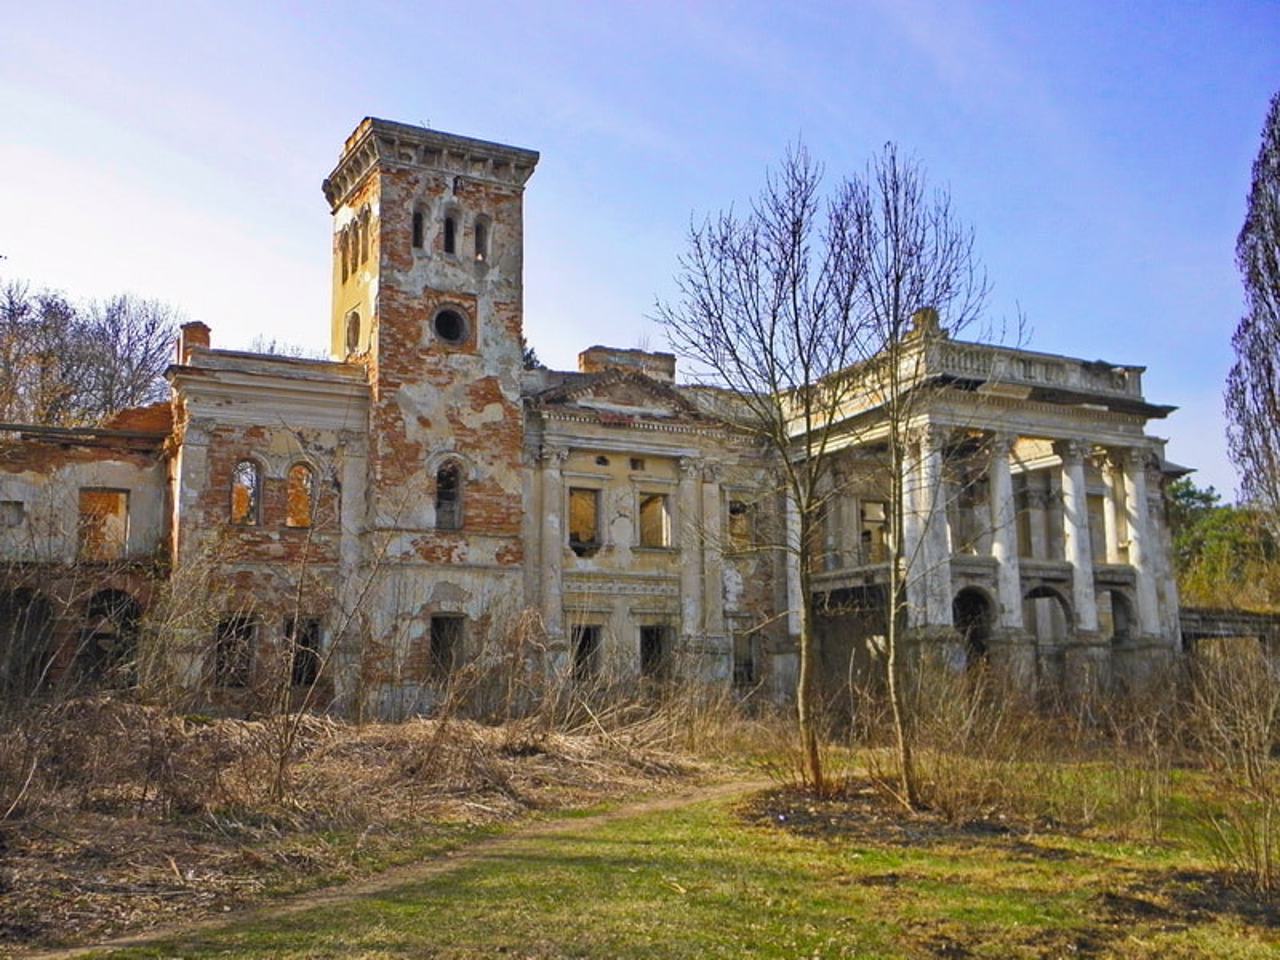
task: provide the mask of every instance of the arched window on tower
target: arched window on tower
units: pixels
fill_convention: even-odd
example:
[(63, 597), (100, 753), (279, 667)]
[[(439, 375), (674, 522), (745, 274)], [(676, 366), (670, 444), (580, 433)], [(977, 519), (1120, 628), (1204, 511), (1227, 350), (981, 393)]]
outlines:
[(457, 224), (455, 216), (451, 214), (445, 217), (444, 224), (443, 247), (446, 254), (456, 254), (456, 230)]
[(339, 253), (341, 264), (341, 280), (345, 283), (350, 274), (350, 266), (348, 240), (348, 232), (345, 228), (338, 234), (338, 241)]
[(475, 259), (478, 261), (485, 261), (488, 257), (489, 235), (489, 225), (487, 220), (483, 218), (478, 218), (475, 223), (474, 246)]
[(346, 351), (348, 355), (358, 352), (360, 344), (360, 317), (358, 311), (353, 309), (345, 317), (345, 341)]
[(412, 245), (414, 249), (421, 250), (424, 245), (424, 235), (425, 219), (424, 212), (420, 209), (415, 209), (412, 215)]
[(231, 482), (230, 519), (233, 524), (252, 526), (259, 524), (260, 496), (261, 485), (259, 466), (251, 460), (242, 460), (236, 464), (233, 470)]
[(455, 461), (448, 461), (439, 467), (436, 477), (436, 525), (438, 529), (454, 530), (461, 529), (463, 516), (462, 511), (462, 472), (460, 464)]
[(286, 516), (286, 527), (307, 528), (313, 524), (314, 508), (315, 484), (314, 472), (310, 466), (299, 462), (290, 468), (287, 477)]
[(359, 244), (360, 264), (366, 263), (368, 259), (370, 246), (370, 210), (366, 207), (361, 211), (359, 221)]

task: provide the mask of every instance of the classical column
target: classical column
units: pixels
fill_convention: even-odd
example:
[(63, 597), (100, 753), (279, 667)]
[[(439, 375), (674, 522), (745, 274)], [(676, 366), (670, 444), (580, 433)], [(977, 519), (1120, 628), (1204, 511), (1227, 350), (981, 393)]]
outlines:
[(1014, 500), (1010, 456), (1016, 438), (1005, 435), (996, 435), (991, 441), (991, 459), (989, 477), (989, 493), (992, 533), (991, 555), (997, 560), (997, 591), (1000, 608), (998, 622), (1002, 628), (1019, 630), (1023, 627), (1022, 604), (1016, 506)]
[(1150, 454), (1144, 448), (1130, 448), (1124, 452), (1123, 463), (1126, 519), (1129, 535), (1129, 562), (1135, 573), (1138, 621), (1141, 635), (1157, 636), (1161, 633), (1155, 583), (1155, 558), (1150, 528), (1146, 470)]
[(702, 538), (704, 581), (704, 624), (707, 635), (713, 637), (723, 637), (725, 632), (724, 619), (722, 541), (724, 533), (719, 475), (717, 468), (713, 464), (703, 471), (702, 500), (702, 513), (705, 532)]
[(1120, 509), (1119, 503), (1120, 497), (1116, 474), (1116, 462), (1112, 455), (1108, 454), (1099, 461), (1100, 472), (1105, 485), (1104, 508), (1104, 518), (1106, 553), (1106, 563), (1111, 564), (1122, 564), (1121, 547), (1118, 522)]
[(563, 512), (565, 508), (562, 469), (569, 453), (565, 448), (544, 446), (540, 457), (542, 489), (541, 548), (541, 604), (544, 627), (549, 638), (556, 641), (563, 636), (563, 554), (566, 536)]
[(1094, 584), (1094, 575), (1089, 531), (1084, 461), (1090, 447), (1084, 441), (1071, 440), (1056, 442), (1053, 447), (1062, 461), (1061, 481), (1063, 504), (1063, 536), (1065, 557), (1073, 572), (1072, 593), (1076, 628), (1079, 632), (1091, 634), (1098, 631), (1098, 618)]
[(703, 551), (704, 529), (700, 515), (701, 495), (701, 461), (690, 457), (681, 457), (679, 461), (679, 477), (677, 489), (677, 516), (679, 525), (681, 620), (681, 631), (687, 638), (703, 633), (702, 613), (703, 605)]
[(921, 545), (916, 560), (921, 566), (921, 574), (925, 587), (925, 622), (931, 626), (952, 626), (950, 548), (946, 509), (946, 491), (943, 467), (943, 450), (950, 431), (937, 425), (930, 425), (921, 433), (920, 478), (917, 504), (920, 510)]
[(785, 537), (786, 549), (784, 553), (788, 635), (792, 638), (799, 638), (801, 631), (801, 579), (800, 562), (801, 530), (799, 508), (789, 487), (785, 497)]
[(1049, 547), (1046, 534), (1047, 512), (1047, 492), (1044, 488), (1045, 479), (1041, 473), (1028, 473), (1025, 489), (1029, 539), (1028, 548), (1030, 558), (1040, 560), (1049, 559)]

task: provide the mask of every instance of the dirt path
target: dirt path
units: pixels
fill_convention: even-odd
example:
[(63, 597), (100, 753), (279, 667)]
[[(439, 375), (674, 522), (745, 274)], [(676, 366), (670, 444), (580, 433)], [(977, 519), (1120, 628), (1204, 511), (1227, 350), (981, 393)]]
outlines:
[(496, 857), (523, 841), (597, 828), (616, 821), (658, 812), (678, 809), (701, 802), (729, 798), (766, 788), (770, 782), (759, 780), (736, 780), (697, 787), (632, 803), (603, 813), (582, 817), (568, 817), (533, 823), (509, 833), (476, 842), (432, 860), (393, 867), (372, 877), (338, 886), (322, 888), (275, 900), (229, 914), (152, 928), (137, 934), (75, 947), (15, 954), (23, 960), (67, 960), (102, 951), (146, 946), (159, 941), (290, 915), (318, 908), (341, 905), (354, 900), (448, 873), (477, 861)]

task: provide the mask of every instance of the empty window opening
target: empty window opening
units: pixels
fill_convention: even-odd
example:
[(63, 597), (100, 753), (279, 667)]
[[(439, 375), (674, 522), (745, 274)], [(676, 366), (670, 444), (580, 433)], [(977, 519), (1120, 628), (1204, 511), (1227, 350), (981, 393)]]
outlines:
[(464, 618), (456, 615), (438, 615), (432, 617), (430, 622), (429, 653), (428, 671), (431, 678), (442, 679), (451, 676), (461, 660), (463, 638)]
[(129, 595), (121, 591), (107, 590), (94, 595), (87, 604), (85, 622), (76, 656), (79, 672), (86, 679), (108, 687), (121, 687), (132, 686), (136, 678), (137, 633), (141, 612), (139, 604)]
[(287, 474), (286, 526), (298, 528), (306, 528), (312, 526), (314, 513), (315, 479), (314, 471), (308, 465), (299, 463), (292, 466)]
[(600, 546), (599, 531), (599, 491), (593, 489), (577, 488), (569, 488), (569, 541), (571, 549), (580, 557), (594, 552)]
[(414, 249), (422, 249), (424, 245), (424, 232), (425, 220), (424, 213), (420, 210), (414, 210), (412, 217), (412, 245)]
[(640, 670), (643, 677), (654, 679), (665, 679), (669, 672), (671, 652), (670, 645), (670, 627), (652, 625), (640, 627)]
[(987, 657), (994, 613), (991, 602), (982, 592), (973, 588), (965, 588), (958, 592), (953, 600), (952, 610), (955, 627), (965, 647), (967, 665), (974, 666), (983, 663)]
[(446, 217), (444, 221), (443, 244), (444, 253), (449, 254), (456, 254), (456, 219), (451, 215)]
[(747, 686), (755, 684), (758, 678), (751, 634), (735, 634), (733, 641), (733, 680), (736, 685)]
[(300, 618), (292, 617), (285, 620), (284, 631), (290, 659), (291, 685), (311, 687), (319, 678), (321, 666), (321, 620), (313, 618)]
[(245, 460), (237, 463), (232, 471), (230, 517), (233, 524), (250, 526), (259, 524), (260, 487), (260, 473), (258, 465), (254, 461)]
[(82, 560), (107, 561), (121, 559), (126, 551), (128, 528), (128, 491), (96, 488), (82, 488), (79, 492), (79, 555)]
[(887, 556), (888, 513), (886, 501), (862, 501), (860, 508), (860, 563), (867, 564), (883, 562)]
[(219, 622), (216, 629), (212, 677), (215, 687), (240, 688), (248, 685), (252, 668), (254, 647), (257, 631), (256, 621), (249, 615), (234, 615)]
[(433, 328), (438, 338), (449, 344), (461, 344), (467, 337), (467, 326), (466, 321), (462, 314), (455, 310), (445, 309), (439, 311), (435, 316), (433, 323)]
[(482, 262), (486, 260), (488, 255), (488, 225), (486, 221), (482, 220), (477, 220), (475, 224), (474, 245), (474, 251), (475, 259)]
[(598, 455), (595, 459), (595, 464), (599, 466), (609, 466), (610, 462), (609, 457), (602, 455)]
[(370, 245), (370, 214), (367, 208), (362, 211), (359, 223), (359, 256), (361, 265), (366, 263), (368, 258)]
[(359, 314), (357, 310), (352, 310), (346, 315), (345, 328), (345, 341), (346, 351), (348, 355), (358, 352), (360, 345), (360, 337), (361, 331)]
[(22, 500), (1, 500), (0, 505), (0, 527), (6, 527), (10, 528), (22, 525), (25, 518), (25, 506)]
[(743, 501), (731, 500), (728, 507), (728, 537), (731, 550), (744, 550), (750, 548), (753, 538), (753, 519), (750, 505)]
[(599, 667), (599, 659), (601, 627), (594, 625), (577, 625), (572, 628), (571, 637), (573, 657), (573, 677), (575, 681), (586, 681), (597, 675)]
[(640, 547), (668, 547), (672, 545), (671, 522), (667, 496), (663, 494), (650, 493), (641, 495), (639, 513)]
[(341, 276), (342, 282), (346, 282), (349, 276), (351, 267), (350, 266), (348, 240), (348, 231), (345, 229), (338, 234), (339, 257), (341, 265)]
[(630, 469), (633, 471), (644, 471), (646, 467), (645, 459), (634, 457), (630, 459)]
[(56, 654), (56, 646), (53, 641), (53, 610), (45, 598), (27, 588), (0, 594), (0, 691), (13, 696), (27, 696), (34, 693), (47, 682)]
[(457, 461), (448, 461), (438, 469), (436, 477), (436, 527), (440, 529), (453, 530), (461, 529), (463, 524), (462, 503), (462, 471)]

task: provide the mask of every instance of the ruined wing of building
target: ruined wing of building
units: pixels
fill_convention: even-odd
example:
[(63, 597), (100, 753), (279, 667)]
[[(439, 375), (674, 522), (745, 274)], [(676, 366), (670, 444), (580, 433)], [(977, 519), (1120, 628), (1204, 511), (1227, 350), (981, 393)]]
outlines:
[[(140, 642), (160, 643), (174, 679), (215, 705), (242, 700), (284, 655), (287, 684), (309, 685), (325, 663), (324, 702), (390, 713), (428, 709), (449, 675), (529, 611), (537, 611), (539, 668), (577, 680), (599, 675), (697, 678), (785, 697), (795, 684), (794, 558), (768, 547), (770, 527), (787, 520), (768, 456), (709, 411), (707, 392), (679, 384), (672, 355), (594, 346), (580, 353), (578, 371), (525, 370), (522, 361), (523, 192), (539, 158), (534, 151), (368, 118), (349, 136), (323, 189), (334, 219), (329, 362), (216, 349), (204, 324), (185, 325), (169, 377), (172, 403), (126, 413), (94, 430), (0, 425), (0, 541), (6, 579), (0, 597), (5, 685), (28, 688), (72, 676), (107, 682), (132, 662)], [(957, 666), (987, 658), (1034, 683), (1139, 676), (1180, 650), (1179, 614), (1162, 486), (1173, 469), (1146, 425), (1171, 411), (1143, 399), (1140, 368), (956, 341), (926, 322), (916, 345), (924, 377), (942, 386), (913, 416), (911, 501), (901, 532), (870, 462), (877, 448), (874, 404), (847, 411), (864, 426), (845, 435), (811, 580), (823, 599), (818, 641), (824, 672), (836, 681), (874, 662), (883, 623), (886, 543), (908, 537), (922, 560), (908, 585), (907, 619)], [(162, 602), (166, 627), (140, 640), (141, 625)]]

